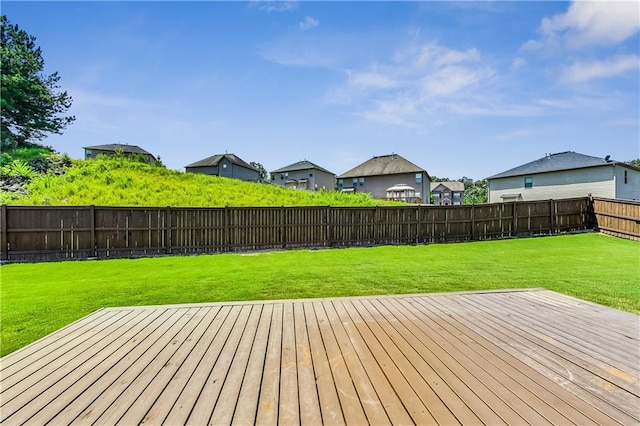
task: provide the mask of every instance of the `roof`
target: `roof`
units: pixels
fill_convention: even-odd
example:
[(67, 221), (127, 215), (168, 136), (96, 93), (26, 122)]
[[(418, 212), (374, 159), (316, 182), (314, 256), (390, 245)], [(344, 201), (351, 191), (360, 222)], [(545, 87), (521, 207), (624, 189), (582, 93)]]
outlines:
[(375, 156), (371, 159), (361, 164), (337, 177), (340, 178), (346, 178), (370, 176), (389, 175), (412, 173), (418, 173), (423, 172), (428, 174), (425, 170), (412, 163), (401, 156), (394, 153), (393, 154), (381, 156)]
[(635, 169), (635, 167), (625, 163), (611, 160), (608, 156), (604, 158), (590, 156), (570, 151), (568, 151), (547, 155), (534, 161), (516, 167), (489, 177), (488, 179), (492, 179), (516, 176), (527, 175), (558, 171), (592, 167), (616, 165), (621, 165)]
[(388, 191), (403, 191), (407, 190), (411, 191), (415, 191), (415, 188), (412, 187), (406, 184), (397, 184), (385, 190)]
[(328, 170), (321, 167), (316, 164), (305, 159), (281, 168), (272, 171), (271, 173), (279, 173), (297, 171), (302, 170), (315, 169), (332, 175), (336, 175)]
[(115, 152), (121, 149), (125, 153), (137, 153), (149, 155), (153, 155), (152, 154), (140, 147), (136, 145), (123, 144), (113, 143), (115, 144), (110, 144), (91, 146), (83, 147), (83, 149), (92, 149), (106, 151), (111, 151)]
[(197, 167), (218, 166), (222, 159), (226, 158), (230, 163), (246, 168), (253, 170), (257, 170), (255, 168), (234, 154), (224, 153), (226, 154), (217, 154), (195, 162), (190, 164), (184, 167), (190, 168), (193, 167)]
[(445, 187), (451, 191), (454, 191), (459, 192), (464, 191), (464, 183), (459, 181), (442, 181), (440, 182), (431, 182), (430, 186), (430, 190), (432, 191), (441, 185)]

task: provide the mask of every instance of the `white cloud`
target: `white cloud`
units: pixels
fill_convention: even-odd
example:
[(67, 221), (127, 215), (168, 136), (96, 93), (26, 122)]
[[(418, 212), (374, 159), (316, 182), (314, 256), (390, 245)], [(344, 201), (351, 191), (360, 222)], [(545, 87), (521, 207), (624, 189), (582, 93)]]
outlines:
[(564, 69), (561, 75), (561, 80), (567, 83), (581, 83), (600, 78), (607, 78), (617, 76), (640, 68), (640, 57), (637, 55), (621, 55), (612, 58), (598, 61), (592, 61), (576, 62)]
[(479, 110), (484, 114), (491, 109), (490, 105), (477, 106), (482, 96), (478, 92), (482, 87), (492, 82), (496, 72), (492, 68), (482, 64), (480, 52), (475, 48), (463, 50), (452, 49), (435, 43), (428, 43), (419, 45), (411, 45), (396, 52), (391, 60), (385, 63), (375, 63), (361, 69), (353, 69), (346, 72), (347, 78), (342, 85), (330, 92), (329, 101), (353, 107), (356, 115), (381, 123), (410, 127), (425, 123), (426, 117), (430, 123), (438, 121), (436, 114), (446, 111), (462, 115), (476, 115)]
[(470, 89), (482, 82), (490, 79), (493, 74), (492, 70), (480, 68), (480, 69), (456, 66), (447, 66), (436, 71), (428, 75), (423, 79), (422, 84), (423, 95), (428, 98), (441, 97), (449, 97)]
[(348, 80), (348, 84), (365, 89), (389, 89), (397, 86), (398, 82), (394, 80), (393, 76), (384, 74), (377, 72), (369, 72), (347, 71)]
[(549, 47), (567, 47), (571, 49), (577, 49), (594, 46), (608, 46), (618, 44), (640, 31), (640, 3), (636, 1), (573, 1), (566, 13), (556, 15), (542, 20), (540, 28), (542, 35), (542, 40), (530, 40), (522, 46), (524, 50), (537, 50)]
[(256, 8), (269, 12), (284, 12), (294, 10), (298, 8), (298, 2), (296, 1), (265, 0), (253, 0), (249, 2), (249, 7)]
[(617, 127), (638, 126), (640, 125), (640, 120), (637, 118), (620, 118), (622, 119), (612, 120), (604, 123), (605, 125), (610, 126)]
[(496, 138), (500, 140), (509, 140), (516, 139), (516, 140), (533, 135), (535, 130), (531, 129), (527, 128), (528, 129), (520, 129), (505, 133), (499, 134)]
[(527, 63), (527, 62), (524, 58), (520, 57), (516, 57), (512, 62), (511, 64), (511, 68), (512, 70), (516, 70), (524, 67)]
[(299, 25), (300, 30), (304, 31), (309, 30), (318, 26), (319, 26), (319, 20), (315, 18), (310, 16), (306, 16), (304, 21), (300, 22)]
[(472, 48), (465, 51), (461, 51), (447, 48), (442, 46), (430, 43), (421, 47), (418, 55), (417, 62), (418, 65), (440, 66), (463, 63), (464, 62), (477, 62), (480, 60), (480, 56), (479, 52), (476, 48)]

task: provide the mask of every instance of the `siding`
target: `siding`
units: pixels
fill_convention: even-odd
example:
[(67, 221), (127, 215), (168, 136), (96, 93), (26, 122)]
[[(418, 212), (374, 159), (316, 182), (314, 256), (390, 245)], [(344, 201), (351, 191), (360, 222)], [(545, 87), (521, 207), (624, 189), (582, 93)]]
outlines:
[[(430, 182), (426, 173), (422, 173), (422, 183), (416, 183), (415, 173), (407, 173), (401, 174), (377, 176), (365, 176), (365, 181), (362, 187), (359, 183), (356, 187), (356, 192), (363, 192), (370, 193), (373, 198), (378, 199), (386, 198), (386, 189), (398, 184), (406, 184), (414, 188), (424, 202), (429, 202)], [(343, 188), (349, 188), (353, 187), (353, 178), (345, 178)]]
[(196, 173), (216, 176), (239, 179), (242, 180), (256, 182), (259, 180), (259, 175), (257, 171), (247, 169), (232, 163), (226, 160), (221, 160), (220, 165), (226, 164), (227, 168), (221, 168), (218, 166), (186, 167), (185, 169), (187, 173)]
[[(616, 193), (615, 198), (631, 200), (640, 200), (640, 171), (625, 167), (617, 166), (614, 167), (615, 175), (615, 181)], [(627, 182), (625, 185), (624, 176), (625, 170), (627, 173)]]
[(335, 176), (316, 169), (306, 169), (286, 172), (289, 177), (281, 177), (286, 173), (272, 173), (272, 184), (280, 186), (285, 186), (285, 183), (289, 180), (294, 180), (298, 181), (301, 179), (308, 179), (308, 190), (314, 190), (316, 185), (318, 190), (324, 189), (329, 190), (335, 189)]
[[(591, 194), (595, 197), (610, 198), (616, 198), (616, 186), (614, 176), (614, 166), (596, 167), (545, 173), (493, 179), (489, 180), (489, 203), (503, 202), (501, 196), (505, 194), (521, 194), (523, 201), (584, 197)], [(533, 177), (533, 188), (524, 188), (525, 177)]]

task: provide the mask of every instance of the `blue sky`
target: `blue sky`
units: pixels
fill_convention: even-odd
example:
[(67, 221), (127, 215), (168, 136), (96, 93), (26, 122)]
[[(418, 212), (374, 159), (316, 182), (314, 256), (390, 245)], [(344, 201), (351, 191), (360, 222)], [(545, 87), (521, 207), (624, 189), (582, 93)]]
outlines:
[(2, 11), (11, 21), (38, 38), (48, 73), (59, 71), (62, 87), (75, 99), (71, 111), (78, 118), (63, 134), (49, 137), (42, 142), (76, 158), (83, 158), (82, 146), (120, 142), (138, 145), (159, 156), (169, 168), (182, 170), (185, 165), (214, 154), (230, 152), (247, 161), (259, 161), (270, 171), (306, 158), (339, 175), (375, 155), (398, 153), (436, 176), (484, 178), (543, 156), (548, 152), (573, 151), (625, 161), (640, 157), (639, 126), (640, 14), (638, 2), (306, 2), (19, 2), (3, 1)]

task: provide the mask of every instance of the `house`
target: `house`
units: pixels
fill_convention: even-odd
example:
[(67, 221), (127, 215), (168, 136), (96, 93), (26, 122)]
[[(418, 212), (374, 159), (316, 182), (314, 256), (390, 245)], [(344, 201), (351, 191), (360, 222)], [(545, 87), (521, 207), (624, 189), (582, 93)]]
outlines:
[(431, 194), (433, 195), (434, 205), (462, 205), (464, 196), (464, 186), (463, 182), (457, 181), (444, 181), (442, 182), (432, 182), (430, 186)]
[(429, 200), (430, 182), (430, 176), (426, 171), (397, 154), (393, 153), (389, 155), (375, 156), (369, 160), (338, 176), (337, 186), (340, 191), (361, 192), (370, 193), (373, 198), (384, 200), (387, 196), (387, 190), (399, 184), (409, 185), (414, 188), (416, 201)]
[(185, 169), (187, 173), (197, 173), (222, 177), (239, 179), (246, 181), (259, 182), (260, 178), (258, 170), (234, 154), (224, 153), (226, 154), (217, 154), (187, 165)]
[(83, 147), (85, 154), (85, 159), (93, 159), (100, 155), (114, 155), (117, 151), (121, 151), (126, 156), (137, 154), (140, 154), (144, 156), (149, 164), (153, 164), (157, 161), (155, 156), (137, 145), (132, 145), (115, 143), (113, 144), (100, 145)]
[(336, 178), (335, 174), (305, 159), (284, 167), (275, 170), (271, 172), (271, 183), (275, 185), (282, 186), (289, 188), (303, 190), (330, 190), (335, 189), (335, 184)]
[(386, 199), (397, 201), (403, 201), (407, 203), (417, 203), (415, 188), (405, 184), (397, 184), (392, 187), (386, 189)]
[(508, 201), (554, 199), (584, 197), (590, 194), (597, 197), (636, 200), (640, 200), (640, 169), (625, 163), (611, 160), (609, 156), (600, 158), (569, 151), (552, 154), (548, 154), (541, 158), (487, 178), (488, 182), (489, 202), (494, 203)]

